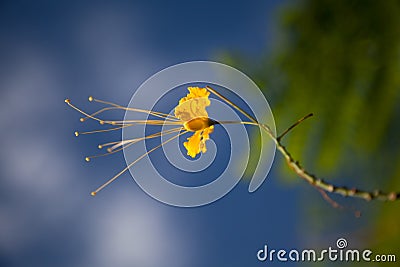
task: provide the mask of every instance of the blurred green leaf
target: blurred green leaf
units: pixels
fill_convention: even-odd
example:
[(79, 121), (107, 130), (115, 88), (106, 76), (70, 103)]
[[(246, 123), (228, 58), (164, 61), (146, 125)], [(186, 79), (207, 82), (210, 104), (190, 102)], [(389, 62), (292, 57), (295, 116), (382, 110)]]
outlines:
[[(242, 58), (236, 62), (234, 55), (229, 61), (240, 68), (250, 70), (249, 74), (263, 90), (272, 107), (279, 133), (303, 115), (313, 112), (315, 117), (298, 127), (283, 140), (294, 157), (299, 160), (306, 168), (320, 177), (351, 187), (356, 186), (368, 190), (376, 188), (388, 191), (400, 191), (400, 152), (398, 139), (400, 130), (400, 1), (391, 0), (385, 1), (361, 0), (344, 1), (326, 0), (304, 0), (285, 8), (281, 14), (281, 32), (274, 46), (274, 50), (258, 62), (247, 62)], [(400, 221), (399, 202), (383, 204), (371, 222), (368, 230), (374, 234), (367, 239), (376, 251), (396, 253), (400, 258)], [(284, 172), (288, 173), (286, 165), (281, 161)]]

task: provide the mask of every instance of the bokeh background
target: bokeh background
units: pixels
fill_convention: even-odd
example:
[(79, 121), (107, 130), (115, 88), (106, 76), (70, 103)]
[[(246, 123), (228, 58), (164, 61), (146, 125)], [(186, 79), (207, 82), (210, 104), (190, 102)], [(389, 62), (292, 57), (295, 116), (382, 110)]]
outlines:
[[(0, 266), (247, 266), (278, 265), (278, 262), (259, 263), (255, 253), (266, 244), (275, 249), (309, 248), (322, 249), (335, 245), (337, 238), (344, 237), (352, 248), (371, 249), (376, 253), (400, 255), (399, 203), (384, 203), (331, 197), (348, 208), (344, 210), (333, 209), (317, 192), (287, 169), (281, 156), (277, 153), (271, 173), (260, 189), (253, 194), (248, 193), (246, 179), (225, 197), (211, 205), (190, 209), (172, 207), (159, 203), (142, 192), (127, 173), (95, 199), (87, 193), (125, 165), (121, 154), (88, 164), (82, 158), (96, 151), (96, 146), (104, 137), (74, 138), (73, 132), (82, 126), (77, 115), (62, 102), (67, 96), (80, 106), (87, 106), (87, 96), (91, 95), (126, 105), (136, 88), (155, 72), (174, 64), (192, 60), (213, 60), (232, 65), (252, 77), (266, 95), (274, 112), (278, 133), (304, 114), (314, 111), (315, 117), (304, 123), (284, 139), (288, 149), (309, 170), (337, 184), (372, 190), (400, 191), (400, 154), (398, 137), (400, 130), (400, 1), (315, 1), (206, 1), (158, 1), (0, 1), (0, 93), (1, 98), (0, 241)], [(389, 263), (371, 263), (367, 266), (396, 266)], [(353, 210), (361, 210), (361, 218), (354, 217)], [(328, 261), (316, 266), (331, 266)], [(295, 267), (294, 262), (280, 264)]]

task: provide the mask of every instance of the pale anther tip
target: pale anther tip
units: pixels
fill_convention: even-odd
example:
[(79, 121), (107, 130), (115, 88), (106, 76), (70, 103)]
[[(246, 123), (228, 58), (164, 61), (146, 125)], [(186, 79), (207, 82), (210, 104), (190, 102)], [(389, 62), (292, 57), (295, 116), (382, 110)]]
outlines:
[(85, 161), (88, 162), (90, 161), (90, 158), (89, 157), (85, 157)]
[(86, 120), (83, 118), (78, 119), (81, 121), (79, 122), (84, 122)]
[(102, 145), (98, 145), (98, 148), (101, 149), (104, 147)]
[(70, 103), (70, 98), (69, 100), (68, 98), (63, 101), (66, 103)]
[(104, 125), (105, 122), (101, 120), (101, 121), (98, 122), (102, 125)]
[(91, 191), (91, 196), (96, 196), (97, 193), (94, 191), (92, 193)]
[(79, 132), (75, 131), (74, 133), (77, 138), (79, 136)]
[(88, 99), (90, 102), (93, 101), (93, 97), (91, 96), (89, 96)]

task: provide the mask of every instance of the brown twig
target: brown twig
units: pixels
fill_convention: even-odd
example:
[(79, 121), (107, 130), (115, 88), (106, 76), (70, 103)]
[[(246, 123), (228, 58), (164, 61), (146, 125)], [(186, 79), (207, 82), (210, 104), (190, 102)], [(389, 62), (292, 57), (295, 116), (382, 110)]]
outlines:
[(385, 193), (378, 190), (371, 192), (360, 190), (355, 188), (351, 189), (343, 186), (337, 186), (323, 180), (308, 172), (301, 166), (299, 162), (295, 161), (287, 150), (272, 134), (269, 130), (269, 134), (276, 144), (278, 150), (284, 157), (289, 167), (296, 172), (296, 174), (305, 180), (310, 184), (327, 192), (331, 193), (335, 193), (341, 195), (345, 197), (354, 197), (363, 199), (367, 201), (374, 200), (374, 199), (384, 201), (392, 201), (399, 200), (400, 194), (395, 192)]
[(285, 159), (288, 166), (300, 177), (314, 187), (325, 192), (338, 194), (347, 197), (361, 198), (367, 201), (373, 200), (388, 201), (395, 201), (400, 199), (400, 193), (396, 192), (385, 193), (378, 190), (372, 192), (361, 190), (355, 188), (351, 189), (343, 186), (336, 186), (317, 177), (306, 170), (301, 166), (299, 162), (294, 159), (286, 148), (281, 142), (281, 139), (290, 131), (306, 119), (312, 116), (312, 113), (305, 116), (291, 126), (280, 135), (276, 137), (268, 125), (259, 123), (255, 118), (236, 105), (207, 85), (207, 89), (217, 96), (224, 100), (226, 102), (231, 105), (248, 118), (254, 123), (258, 125), (267, 132), (267, 133), (274, 142), (278, 151), (282, 154)]
[(308, 118), (312, 117), (313, 115), (313, 113), (311, 113), (307, 115), (298, 120), (298, 121), (285, 130), (283, 133), (276, 138), (279, 143), (283, 137), (294, 128)]

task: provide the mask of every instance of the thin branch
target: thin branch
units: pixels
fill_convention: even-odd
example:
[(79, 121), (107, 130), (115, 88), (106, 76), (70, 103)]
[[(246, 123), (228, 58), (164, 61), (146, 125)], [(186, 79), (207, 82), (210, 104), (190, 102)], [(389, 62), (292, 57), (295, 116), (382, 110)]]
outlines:
[(311, 113), (305, 116), (300, 119), (295, 123), (287, 129), (280, 135), (276, 138), (278, 142), (279, 141), (280, 142), (283, 137), (294, 128), (308, 118), (313, 116), (313, 113)]
[(285, 159), (288, 166), (300, 177), (311, 185), (319, 190), (322, 190), (326, 192), (338, 194), (347, 197), (361, 198), (367, 201), (373, 200), (388, 201), (395, 201), (400, 199), (400, 193), (396, 192), (385, 193), (378, 190), (372, 192), (361, 190), (355, 188), (351, 189), (343, 186), (336, 186), (317, 177), (306, 170), (301, 166), (299, 162), (294, 159), (286, 148), (281, 142), (281, 140), (287, 133), (306, 119), (312, 116), (312, 112), (299, 120), (276, 138), (269, 125), (259, 123), (255, 118), (233, 103), (210, 87), (207, 85), (207, 89), (235, 108), (253, 122), (253, 123), (258, 125), (267, 132), (271, 139), (275, 142), (277, 150), (282, 154)]
[(334, 200), (328, 195), (326, 191), (325, 191), (320, 188), (316, 188), (320, 193), (321, 195), (325, 200), (326, 201), (334, 208), (340, 209), (344, 209), (344, 206), (343, 206)]
[(341, 195), (345, 197), (351, 197), (360, 198), (369, 201), (374, 199), (384, 201), (395, 201), (400, 199), (400, 193), (393, 192), (387, 193), (382, 192), (378, 190), (371, 192), (360, 190), (355, 188), (351, 189), (343, 186), (337, 186), (323, 180), (310, 173), (303, 168), (298, 161), (295, 161), (291, 155), (283, 145), (270, 133), (271, 138), (275, 141), (277, 149), (284, 157), (289, 167), (299, 176), (305, 180), (310, 184), (327, 192)]

